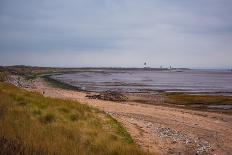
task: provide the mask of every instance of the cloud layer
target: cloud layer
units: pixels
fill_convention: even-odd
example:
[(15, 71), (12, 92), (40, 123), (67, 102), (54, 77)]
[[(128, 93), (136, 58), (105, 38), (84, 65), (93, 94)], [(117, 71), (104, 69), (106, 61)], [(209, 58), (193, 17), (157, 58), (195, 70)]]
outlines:
[(42, 0), (38, 1), (30, 0), (0, 0), (0, 61), (1, 65), (10, 65), (19, 64), (49, 66), (70, 66), (74, 67), (93, 66), (107, 66), (140, 67), (146, 60), (151, 67), (167, 66), (171, 65), (179, 67), (212, 68), (226, 68), (232, 66), (232, 0), (204, 0), (198, 1), (190, 0), (186, 1), (178, 0), (148, 0), (144, 1), (138, 0), (70, 0), (66, 1), (60, 0)]

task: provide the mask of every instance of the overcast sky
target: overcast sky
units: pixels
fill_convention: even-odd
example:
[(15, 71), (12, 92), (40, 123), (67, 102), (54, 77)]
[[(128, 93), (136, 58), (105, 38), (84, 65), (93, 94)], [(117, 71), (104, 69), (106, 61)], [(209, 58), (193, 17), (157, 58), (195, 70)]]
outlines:
[(166, 66), (200, 68), (232, 68), (232, 0), (0, 0), (0, 65), (15, 65), (20, 64), (27, 65), (50, 66), (77, 67), (93, 66), (120, 67), (142, 67), (145, 61), (152, 67)]

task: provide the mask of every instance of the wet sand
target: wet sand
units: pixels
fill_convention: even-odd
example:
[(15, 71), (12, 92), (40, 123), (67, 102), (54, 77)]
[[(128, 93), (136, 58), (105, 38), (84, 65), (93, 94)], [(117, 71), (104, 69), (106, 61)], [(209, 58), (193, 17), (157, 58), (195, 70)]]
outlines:
[(176, 70), (153, 71), (151, 70), (111, 70), (86, 72), (82, 72), (67, 74), (52, 75), (50, 78), (67, 83), (68, 84), (76, 87), (82, 90), (88, 91), (99, 92), (109, 91), (130, 92), (136, 93), (143, 92), (143, 93), (150, 92), (158, 91), (167, 92), (178, 92), (212, 94), (228, 95), (232, 95), (232, 72), (227, 71), (223, 70), (219, 71), (207, 70), (184, 70), (180, 72)]

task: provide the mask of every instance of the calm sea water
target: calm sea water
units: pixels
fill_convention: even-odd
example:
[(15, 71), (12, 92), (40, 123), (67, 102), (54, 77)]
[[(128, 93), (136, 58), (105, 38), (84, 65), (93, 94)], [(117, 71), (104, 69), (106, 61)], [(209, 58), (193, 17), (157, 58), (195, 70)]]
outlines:
[(113, 91), (134, 92), (160, 91), (175, 92), (192, 92), (223, 93), (230, 95), (232, 94), (232, 72), (228, 71), (198, 70), (187, 70), (179, 72), (175, 71), (161, 71), (139, 70), (128, 70), (118, 71), (110, 70), (112, 71), (90, 72), (82, 72), (70, 74), (54, 75), (53, 74), (52, 78), (62, 81), (77, 87), (83, 90), (100, 92), (109, 90)]

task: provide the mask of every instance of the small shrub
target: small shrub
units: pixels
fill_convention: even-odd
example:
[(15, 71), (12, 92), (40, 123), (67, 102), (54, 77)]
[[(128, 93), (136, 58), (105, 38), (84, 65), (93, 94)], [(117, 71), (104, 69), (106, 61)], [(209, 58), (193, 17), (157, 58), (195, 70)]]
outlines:
[(8, 80), (9, 78), (9, 77), (8, 73), (4, 72), (0, 72), (0, 82), (3, 82)]

